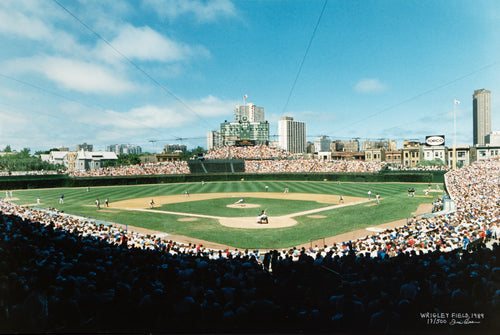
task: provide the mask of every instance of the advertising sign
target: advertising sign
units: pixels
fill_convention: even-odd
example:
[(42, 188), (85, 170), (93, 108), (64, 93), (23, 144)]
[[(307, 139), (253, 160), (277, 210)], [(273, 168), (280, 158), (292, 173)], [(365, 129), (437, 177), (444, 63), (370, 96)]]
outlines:
[(255, 146), (255, 141), (253, 140), (237, 140), (235, 143), (236, 146)]
[(445, 143), (445, 136), (443, 135), (434, 135), (432, 136), (426, 136), (426, 144), (430, 146), (435, 146), (444, 145)]

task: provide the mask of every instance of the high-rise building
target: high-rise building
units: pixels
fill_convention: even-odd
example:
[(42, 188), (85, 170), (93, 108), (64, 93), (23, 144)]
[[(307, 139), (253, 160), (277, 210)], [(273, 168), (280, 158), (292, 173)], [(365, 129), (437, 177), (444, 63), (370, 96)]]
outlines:
[(492, 132), (486, 136), (486, 144), (489, 144), (493, 146), (500, 146), (500, 131), (494, 131)]
[(322, 136), (320, 137), (315, 139), (314, 144), (314, 148), (315, 152), (325, 152), (330, 151), (330, 145), (332, 141), (331, 140), (328, 136)]
[(142, 149), (140, 146), (128, 144), (123, 144), (117, 145), (119, 144), (112, 144), (114, 145), (110, 145), (106, 146), (106, 152), (113, 152), (117, 155), (124, 154), (140, 154), (142, 153)]
[(278, 123), (279, 146), (283, 149), (292, 153), (306, 153), (306, 123), (302, 121), (294, 121), (292, 117), (283, 117)]
[(393, 140), (385, 139), (379, 139), (375, 141), (367, 140), (361, 142), (361, 151), (363, 152), (367, 150), (374, 149), (379, 149), (383, 148), (387, 150), (394, 151), (398, 150), (397, 149), (397, 142)]
[(64, 146), (60, 146), (55, 149), (57, 149), (62, 152), (67, 152), (71, 151), (69, 149), (69, 147)]
[(491, 92), (484, 89), (474, 90), (473, 99), (473, 145), (486, 145), (486, 136), (491, 133)]
[(76, 145), (76, 151), (84, 150), (85, 151), (93, 152), (93, 146), (92, 144), (88, 144), (85, 142), (86, 143)]
[(248, 121), (249, 122), (265, 122), (265, 116), (264, 107), (259, 107), (252, 103), (248, 103), (245, 105), (240, 105), (235, 107), (234, 116), (234, 121), (237, 122), (243, 121), (242, 122)]
[(218, 147), (222, 146), (221, 141), (220, 129), (215, 131), (209, 131), (207, 134), (207, 150), (211, 150)]
[(356, 138), (356, 140), (349, 141), (345, 141), (337, 140), (334, 143), (333, 141), (331, 147), (333, 152), (350, 152), (355, 153), (359, 152), (359, 142)]
[(220, 129), (218, 130), (207, 133), (207, 150), (227, 145), (230, 146), (257, 145), (268, 144), (269, 140), (269, 132), (270, 126), (268, 121), (265, 121), (265, 117), (264, 108), (256, 106), (252, 103), (248, 103), (248, 104), (235, 107), (234, 114), (234, 122), (229, 122), (226, 120), (220, 124)]

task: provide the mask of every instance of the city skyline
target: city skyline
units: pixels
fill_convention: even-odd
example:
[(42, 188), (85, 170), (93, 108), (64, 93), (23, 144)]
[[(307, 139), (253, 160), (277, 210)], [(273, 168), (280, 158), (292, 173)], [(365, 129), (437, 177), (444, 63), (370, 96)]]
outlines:
[(278, 123), (278, 133), (279, 135), (278, 140), (278, 144), (280, 148), (291, 153), (299, 153), (299, 154), (307, 152), (307, 134), (306, 123), (303, 121), (294, 120), (293, 117), (284, 116)]
[(482, 89), (474, 91), (473, 99), (473, 145), (486, 145), (486, 136), (490, 134), (492, 130), (491, 127), (491, 92), (487, 90)]
[[(206, 132), (219, 129), (220, 123), (233, 118), (234, 106), (252, 102), (265, 109), (271, 136), (278, 136), (278, 121), (285, 115), (307, 124), (307, 142), (324, 135), (336, 140), (387, 138), (401, 143), (405, 138), (424, 140), (427, 135), (444, 134), (450, 147), (453, 136), (453, 111), (456, 106), (457, 126), (457, 145), (473, 145), (471, 94), (481, 88), (491, 91), (492, 130), (500, 130), (500, 85), (497, 75), (500, 65), (500, 4), (490, 1), (436, 1), (424, 4), (420, 1), (367, 1), (362, 3), (329, 1), (152, 1), (13, 1), (0, 1), (0, 39), (6, 47), (0, 57), (0, 150), (9, 144), (15, 151), (27, 147), (33, 152), (63, 146), (73, 147), (80, 143), (92, 143), (97, 151), (113, 143), (130, 143), (140, 146), (145, 151), (160, 152), (167, 143), (206, 147)], [(455, 98), (462, 103), (454, 106)]]

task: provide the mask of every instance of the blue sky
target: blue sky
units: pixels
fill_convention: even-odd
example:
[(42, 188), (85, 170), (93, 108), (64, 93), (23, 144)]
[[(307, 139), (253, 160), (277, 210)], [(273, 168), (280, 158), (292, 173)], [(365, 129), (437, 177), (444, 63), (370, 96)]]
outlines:
[(78, 143), (92, 143), (97, 151), (110, 144), (137, 144), (147, 151), (158, 152), (167, 144), (176, 143), (206, 147), (206, 132), (218, 129), (221, 122), (232, 119), (234, 106), (243, 103), (243, 95), (248, 94), (248, 101), (265, 108), (266, 118), (271, 124), (271, 135), (277, 135), (277, 122), (284, 115), (306, 123), (309, 142), (322, 135), (341, 140), (386, 138), (395, 140), (416, 139), (423, 141), (427, 135), (445, 134), (448, 146), (453, 145), (453, 122), (454, 98), (462, 102), (456, 106), (457, 144), (472, 144), (472, 95), (475, 89), (485, 88), (492, 92), (492, 129), (500, 131), (500, 2), (494, 0), (454, 1), (442, 0), (326, 1), (308, 1), (146, 0), (140, 1), (76, 0), (2, 0), (0, 9), (0, 150), (9, 144), (15, 151), (27, 147), (33, 152), (64, 145), (74, 149)]

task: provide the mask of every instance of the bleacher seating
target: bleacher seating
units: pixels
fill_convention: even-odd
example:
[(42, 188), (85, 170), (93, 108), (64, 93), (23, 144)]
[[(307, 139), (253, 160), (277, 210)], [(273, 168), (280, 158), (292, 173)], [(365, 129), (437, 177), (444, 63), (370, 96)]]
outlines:
[(500, 326), (500, 250), (498, 246), (500, 211), (499, 160), (490, 160), (448, 172), (447, 189), (457, 205), (456, 212), (426, 221), (416, 221), (401, 230), (385, 232), (371, 238), (377, 249), (360, 252), (367, 238), (311, 250), (300, 248), (267, 251), (209, 250), (199, 246), (184, 246), (150, 236), (132, 236), (59, 213), (33, 210), (0, 200), (0, 333), (77, 332), (81, 333), (112, 332), (346, 332), (416, 333), (459, 330), (474, 333), (498, 333)]

